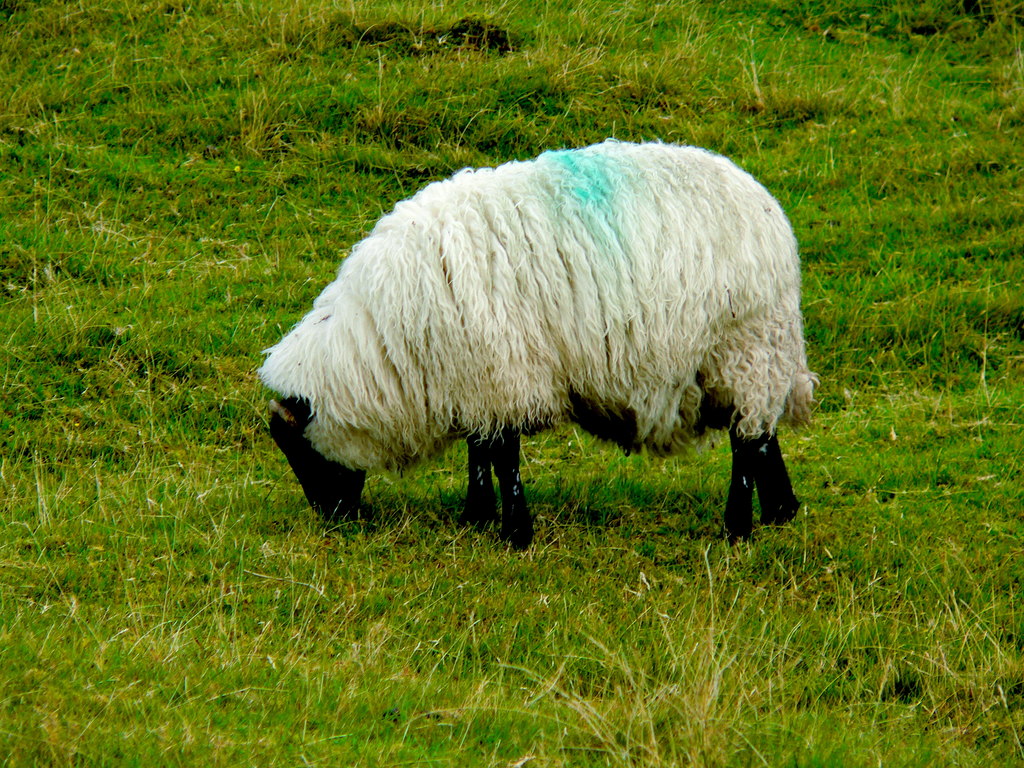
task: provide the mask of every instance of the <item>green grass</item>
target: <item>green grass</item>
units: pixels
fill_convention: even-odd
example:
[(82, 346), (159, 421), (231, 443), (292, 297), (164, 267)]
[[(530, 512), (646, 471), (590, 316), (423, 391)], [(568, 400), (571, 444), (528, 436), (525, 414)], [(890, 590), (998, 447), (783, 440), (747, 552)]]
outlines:
[[(0, 765), (890, 766), (1005, 765), (1024, 760), (1024, 439), (1024, 5), (1013, 0), (678, 3), (389, 3), (3, 0), (0, 9)], [(524, 441), (524, 476), (539, 526), (535, 546), (522, 555), (455, 524), (463, 496), (464, 448), (401, 478), (371, 477), (364, 497), (374, 519), (325, 531), (265, 432), (265, 394), (254, 379), (261, 352), (298, 319), (332, 275), (345, 250), (399, 199), (465, 165), (491, 164), (612, 137), (696, 143), (729, 155), (763, 181), (789, 211), (803, 251), (805, 319), (812, 367), (823, 377), (815, 426), (781, 438), (804, 509), (793, 523), (731, 548), (719, 536), (729, 457), (720, 449), (690, 460), (624, 456), (570, 428)]]

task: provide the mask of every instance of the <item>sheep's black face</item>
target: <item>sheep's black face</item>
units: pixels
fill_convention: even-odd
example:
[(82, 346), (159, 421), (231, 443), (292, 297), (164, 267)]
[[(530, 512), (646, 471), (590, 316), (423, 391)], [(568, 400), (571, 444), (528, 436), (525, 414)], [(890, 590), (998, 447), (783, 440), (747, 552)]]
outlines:
[(365, 472), (350, 469), (324, 457), (316, 451), (304, 433), (312, 418), (311, 408), (307, 401), (296, 398), (286, 398), (279, 401), (271, 400), (270, 433), (286, 457), (303, 490), (310, 505), (328, 521), (358, 516), (360, 497), (365, 478)]

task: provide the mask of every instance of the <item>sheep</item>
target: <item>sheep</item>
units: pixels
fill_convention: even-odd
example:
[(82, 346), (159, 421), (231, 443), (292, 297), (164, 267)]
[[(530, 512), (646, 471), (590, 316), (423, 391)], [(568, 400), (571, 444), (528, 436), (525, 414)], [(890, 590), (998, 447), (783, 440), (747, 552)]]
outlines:
[(399, 472), (466, 438), (470, 480), (461, 522), (483, 527), (497, 516), (491, 471), (497, 476), (502, 506), (500, 537), (517, 549), (529, 547), (534, 533), (519, 472), (520, 436), (569, 421), (623, 449), (665, 456), (700, 447), (727, 430), (732, 452), (732, 473), (725, 506), (725, 529), (731, 542), (752, 534), (752, 491), (757, 487), (763, 524), (788, 522), (799, 510), (775, 432), (778, 423), (807, 424), (817, 378), (807, 367), (800, 306), (800, 274), (796, 240), (780, 204), (752, 177), (725, 158), (707, 150), (658, 142), (638, 144), (610, 140), (589, 147), (545, 152), (535, 159), (458, 172), (399, 203), (353, 249), (307, 315), (267, 355), (257, 375), (279, 397), (271, 402), (270, 430), (314, 508), (327, 517), (356, 515), (366, 471)]

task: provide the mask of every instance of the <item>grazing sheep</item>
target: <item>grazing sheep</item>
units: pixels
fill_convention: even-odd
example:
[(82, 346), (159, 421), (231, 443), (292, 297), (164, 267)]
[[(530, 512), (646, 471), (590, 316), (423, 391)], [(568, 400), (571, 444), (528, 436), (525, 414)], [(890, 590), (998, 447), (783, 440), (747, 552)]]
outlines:
[(465, 437), (469, 446), (470, 481), (463, 521), (482, 525), (496, 515), (491, 465), (498, 478), (502, 502), (502, 538), (519, 548), (528, 546), (534, 534), (519, 475), (519, 436), (569, 420), (624, 449), (670, 455), (700, 443), (713, 431), (729, 430), (733, 472), (724, 514), (730, 539), (746, 537), (752, 531), (752, 491), (757, 486), (763, 523), (791, 520), (798, 508), (774, 431), (780, 421), (798, 424), (808, 421), (816, 377), (807, 370), (800, 309), (800, 276), (796, 242), (781, 206), (759, 183), (726, 159), (698, 148), (608, 141), (591, 147), (545, 153), (534, 160), (460, 172), (401, 202), (356, 246), (307, 315), (271, 349), (258, 375), (281, 399), (271, 403), (271, 430), (314, 507), (329, 517), (356, 513), (366, 470), (402, 470)]

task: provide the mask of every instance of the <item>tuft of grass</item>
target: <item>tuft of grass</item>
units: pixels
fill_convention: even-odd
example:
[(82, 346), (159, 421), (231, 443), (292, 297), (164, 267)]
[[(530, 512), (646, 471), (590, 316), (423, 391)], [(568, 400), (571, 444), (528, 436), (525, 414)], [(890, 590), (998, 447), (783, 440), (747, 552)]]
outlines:
[[(1017, 606), (1022, 579), (1024, 298), (1022, 294), (1022, 6), (1013, 0), (911, 4), (890, 0), (641, 4), (604, 1), (434, 4), (283, 2), (5, 0), (0, 14), (0, 512), (0, 739), (6, 764), (419, 764), (528, 766), (1006, 765), (1024, 758), (1024, 623)], [(816, 425), (781, 439), (803, 508), (794, 522), (731, 548), (718, 535), (729, 461), (723, 450), (671, 460), (619, 455), (571, 427), (524, 440), (524, 474), (539, 533), (531, 551), (511, 554), (492, 535), (459, 529), (466, 455), (461, 447), (407, 477), (371, 477), (364, 498), (372, 519), (328, 529), (313, 515), (267, 435), (257, 362), (329, 281), (346, 249), (400, 198), (467, 165), (491, 164), (610, 137), (700, 144), (736, 158), (783, 201), (802, 245), (807, 344), (822, 381)]]

